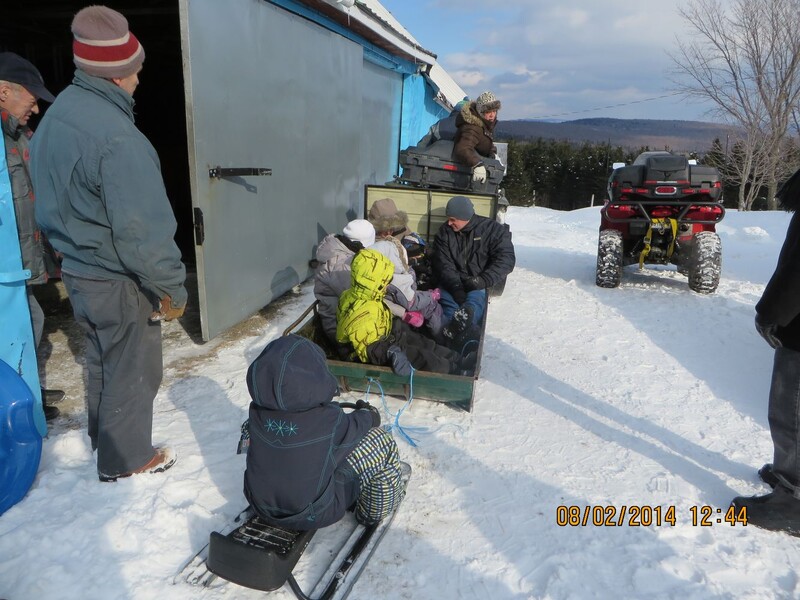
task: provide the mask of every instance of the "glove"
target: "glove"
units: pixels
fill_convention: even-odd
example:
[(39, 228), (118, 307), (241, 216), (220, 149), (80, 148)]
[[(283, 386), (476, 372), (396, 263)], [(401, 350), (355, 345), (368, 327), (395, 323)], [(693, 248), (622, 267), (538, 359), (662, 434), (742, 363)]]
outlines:
[(403, 317), (403, 321), (407, 323), (411, 326), (417, 328), (423, 325), (424, 321), (424, 318), (421, 312), (417, 311), (407, 311)]
[(461, 288), (451, 291), (451, 295), (458, 305), (462, 305), (466, 300), (466, 291)]
[(164, 320), (169, 321), (179, 318), (185, 313), (185, 306), (181, 307), (173, 307), (171, 296), (166, 295), (159, 301), (159, 310), (152, 313), (149, 319), (152, 322), (156, 322)]
[(475, 276), (464, 279), (462, 282), (466, 291), (480, 290), (485, 288), (486, 284), (484, 280), (481, 276)]
[(397, 346), (393, 344), (387, 351), (387, 357), (395, 374), (404, 377), (408, 377), (412, 374), (413, 369), (405, 353)]
[(360, 410), (364, 409), (370, 411), (373, 421), (373, 427), (379, 427), (381, 423), (381, 416), (379, 410), (374, 406), (363, 400), (358, 400), (356, 403), (356, 409)]
[(757, 313), (755, 319), (755, 326), (757, 331), (771, 347), (775, 349), (783, 346), (783, 344), (777, 336), (777, 325), (766, 320), (764, 317)]
[(487, 174), (485, 166), (481, 165), (478, 165), (473, 168), (472, 173), (472, 181), (478, 183), (485, 183)]
[(439, 288), (435, 288), (431, 290), (430, 291), (431, 297), (433, 301), (437, 302), (440, 300), (441, 296), (441, 292)]

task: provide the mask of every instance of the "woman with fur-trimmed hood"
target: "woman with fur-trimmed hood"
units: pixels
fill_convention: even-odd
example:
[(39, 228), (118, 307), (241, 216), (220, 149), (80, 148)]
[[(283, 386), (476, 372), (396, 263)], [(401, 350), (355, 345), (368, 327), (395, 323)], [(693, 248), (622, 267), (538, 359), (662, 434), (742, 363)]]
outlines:
[(496, 148), (493, 141), (493, 134), (497, 121), (497, 114), (502, 104), (490, 90), (479, 95), (476, 100), (464, 106), (456, 119), (457, 132), (455, 138), (453, 154), (454, 159), (466, 165), (472, 169), (473, 180), (477, 182), (484, 182), (486, 178), (486, 170), (483, 162), (483, 158), (494, 158), (496, 154)]

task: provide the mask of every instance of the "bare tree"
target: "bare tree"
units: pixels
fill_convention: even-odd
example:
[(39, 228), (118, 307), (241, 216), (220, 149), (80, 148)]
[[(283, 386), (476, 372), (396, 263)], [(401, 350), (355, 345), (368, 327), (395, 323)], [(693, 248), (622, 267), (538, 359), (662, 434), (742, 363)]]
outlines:
[(678, 52), (672, 57), (681, 78), (678, 89), (688, 96), (712, 101), (717, 115), (737, 127), (741, 134), (735, 145), (740, 149), (733, 183), (739, 186), (739, 209), (748, 210), (762, 188), (767, 187), (769, 207), (775, 208), (774, 197), (778, 183), (796, 168), (797, 164), (789, 164), (783, 155), (787, 137), (797, 134), (797, 110), (800, 97), (800, 0), (690, 0), (685, 8), (679, 9), (691, 34), (691, 38), (678, 40)]

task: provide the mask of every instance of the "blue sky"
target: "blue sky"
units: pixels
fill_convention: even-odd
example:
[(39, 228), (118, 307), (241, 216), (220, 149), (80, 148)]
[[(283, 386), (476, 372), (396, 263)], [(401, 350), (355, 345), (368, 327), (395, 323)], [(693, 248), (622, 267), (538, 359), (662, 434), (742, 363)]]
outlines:
[(674, 64), (668, 53), (675, 51), (677, 33), (688, 35), (689, 28), (677, 10), (684, 2), (672, 0), (474, 0), (380, 0), (383, 4), (424, 47), (438, 55), (439, 62), (472, 98), (487, 89), (496, 93), (503, 103), (500, 119), (534, 118), (564, 120), (600, 117), (697, 120), (714, 121), (708, 107), (675, 94)]

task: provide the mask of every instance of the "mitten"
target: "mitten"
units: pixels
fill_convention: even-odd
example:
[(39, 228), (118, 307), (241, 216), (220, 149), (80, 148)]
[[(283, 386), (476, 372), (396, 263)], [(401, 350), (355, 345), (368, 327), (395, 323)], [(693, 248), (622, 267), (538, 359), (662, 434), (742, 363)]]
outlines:
[(370, 411), (373, 421), (373, 427), (379, 427), (381, 423), (381, 416), (379, 410), (374, 406), (363, 400), (358, 400), (356, 403), (356, 409), (359, 410), (365, 409)]
[(466, 292), (463, 288), (459, 288), (451, 291), (451, 295), (458, 305), (462, 305), (466, 300)]
[(403, 321), (407, 323), (411, 326), (417, 328), (422, 326), (424, 322), (424, 318), (421, 312), (417, 311), (407, 311), (403, 317)]
[(391, 365), (393, 372), (398, 375), (403, 377), (407, 377), (411, 375), (413, 369), (405, 353), (397, 346), (393, 344), (387, 351), (387, 357)]
[(484, 280), (481, 276), (473, 276), (463, 280), (463, 283), (465, 290), (470, 291), (483, 289), (487, 286)]
[(472, 173), (472, 178), (473, 182), (480, 183), (485, 183), (487, 174), (485, 166), (481, 165), (478, 165), (473, 168)]
[(757, 313), (755, 319), (755, 326), (757, 331), (772, 348), (777, 348), (783, 345), (779, 338), (777, 336), (777, 325), (768, 321), (761, 315)]
[(435, 288), (431, 290), (430, 289), (431, 297), (433, 301), (438, 302), (440, 300), (441, 296), (441, 292), (439, 288)]

